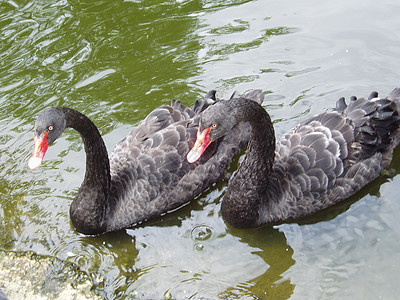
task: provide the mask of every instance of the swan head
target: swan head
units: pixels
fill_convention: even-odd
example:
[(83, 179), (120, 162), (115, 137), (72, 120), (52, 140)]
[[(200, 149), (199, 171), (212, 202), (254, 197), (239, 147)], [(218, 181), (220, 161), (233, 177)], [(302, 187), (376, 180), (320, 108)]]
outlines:
[[(260, 118), (265, 117), (259, 113), (261, 105), (264, 99), (264, 93), (258, 89), (250, 92), (239, 98), (234, 98), (235, 92), (228, 101), (224, 100), (218, 101), (203, 111), (200, 117), (199, 127), (195, 144), (188, 154), (187, 159), (190, 164), (198, 160), (210, 144), (215, 141), (222, 138), (230, 133), (233, 127), (243, 121), (254, 122), (258, 122)], [(264, 114), (265, 110), (261, 110)]]
[(64, 114), (60, 108), (53, 107), (43, 110), (38, 116), (35, 123), (34, 136), (34, 150), (32, 155), (28, 163), (29, 167), (32, 169), (39, 167), (42, 161), (49, 146), (59, 137), (66, 127), (66, 123)]
[(201, 115), (198, 129), (196, 141), (193, 147), (187, 155), (187, 159), (189, 163), (193, 163), (198, 160), (210, 144), (214, 142), (228, 134), (233, 127), (238, 123), (230, 105), (229, 106), (229, 101), (225, 101), (221, 100), (212, 105), (205, 110)]

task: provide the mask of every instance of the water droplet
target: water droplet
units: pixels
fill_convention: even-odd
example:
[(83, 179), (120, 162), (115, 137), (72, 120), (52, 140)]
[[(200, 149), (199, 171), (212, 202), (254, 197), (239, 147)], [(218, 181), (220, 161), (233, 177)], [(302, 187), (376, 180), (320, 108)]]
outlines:
[(196, 243), (194, 246), (194, 250), (197, 251), (203, 251), (205, 247), (204, 245), (200, 243)]
[(194, 240), (203, 241), (209, 239), (212, 235), (212, 228), (209, 227), (205, 225), (201, 225), (194, 227), (192, 231), (191, 230), (191, 235)]

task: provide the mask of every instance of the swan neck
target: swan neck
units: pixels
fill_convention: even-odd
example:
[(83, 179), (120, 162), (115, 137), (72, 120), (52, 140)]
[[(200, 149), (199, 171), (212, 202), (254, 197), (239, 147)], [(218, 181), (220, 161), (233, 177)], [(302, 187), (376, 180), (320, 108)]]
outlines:
[(247, 104), (238, 111), (238, 121), (247, 121), (250, 123), (252, 132), (245, 158), (234, 177), (230, 182), (222, 204), (221, 210), (225, 220), (231, 225), (237, 227), (250, 227), (257, 226), (260, 218), (259, 214), (262, 198), (269, 186), (269, 176), (272, 171), (275, 153), (275, 137), (273, 125), (269, 115), (262, 106), (252, 101), (247, 100)]
[(251, 135), (245, 158), (239, 168), (238, 173), (244, 173), (249, 177), (253, 187), (253, 190), (266, 188), (268, 181), (268, 175), (271, 173), (275, 154), (275, 134), (273, 125), (270, 117), (266, 110), (260, 105), (253, 101), (248, 101), (247, 99), (245, 108), (240, 110), (240, 120), (249, 122), (251, 126)]
[(111, 181), (109, 160), (106, 147), (98, 129), (95, 125), (89, 118), (77, 111), (68, 108), (64, 108), (66, 127), (70, 127), (78, 131), (82, 138), (86, 155), (86, 168), (84, 180), (75, 199), (72, 204), (70, 211), (71, 219), (76, 229), (80, 232), (87, 234), (97, 234), (105, 231), (106, 223), (106, 218), (108, 207), (108, 197)]

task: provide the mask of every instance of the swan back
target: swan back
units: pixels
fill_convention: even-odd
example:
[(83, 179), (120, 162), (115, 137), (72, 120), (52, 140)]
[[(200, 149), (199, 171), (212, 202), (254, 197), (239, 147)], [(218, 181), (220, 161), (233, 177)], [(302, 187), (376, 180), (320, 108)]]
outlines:
[(323, 113), (308, 120), (282, 136), (277, 142), (276, 153), (273, 171), (270, 177), (270, 187), (263, 197), (265, 204), (260, 214), (259, 223), (277, 223), (307, 215), (332, 205), (351, 196), (367, 184), (377, 178), (389, 164), (392, 158), (392, 151), (399, 143), (399, 128), (400, 120), (397, 106), (400, 94), (399, 89), (395, 89), (388, 97), (381, 99), (374, 91), (368, 99), (352, 97), (348, 106), (343, 98), (338, 100), (336, 111)]

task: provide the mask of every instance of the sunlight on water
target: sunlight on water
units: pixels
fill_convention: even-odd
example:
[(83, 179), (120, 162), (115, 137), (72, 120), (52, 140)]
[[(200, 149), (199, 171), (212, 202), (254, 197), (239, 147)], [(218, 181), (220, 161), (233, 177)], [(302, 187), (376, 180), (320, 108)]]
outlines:
[[(255, 299), (311, 299), (374, 298), (393, 299), (400, 291), (397, 283), (400, 245), (399, 206), (397, 199), (400, 166), (398, 150), (389, 177), (382, 177), (347, 202), (301, 223), (244, 230), (229, 228), (218, 214), (226, 183), (222, 182), (186, 206), (135, 228), (97, 237), (85, 237), (74, 230), (69, 218), (69, 207), (81, 183), (85, 170), (83, 146), (78, 132), (69, 129), (51, 146), (41, 167), (33, 171), (28, 168), (27, 163), (33, 149), (33, 124), (38, 113), (48, 106), (68, 106), (80, 110), (93, 120), (103, 135), (109, 151), (154, 108), (175, 98), (190, 106), (210, 89), (217, 89), (219, 98), (228, 98), (235, 90), (240, 94), (255, 88), (262, 88), (266, 94), (264, 105), (275, 122), (277, 136), (314, 114), (333, 108), (335, 101), (341, 96), (366, 96), (374, 89), (385, 95), (399, 83), (400, 45), (398, 9), (400, 5), (389, 0), (377, 3), (358, 1), (321, 2), (317, 1), (283, 3), (269, 0), (193, 1), (50, 1), (11, 0), (0, 3), (1, 42), (0, 47), (0, 231), (0, 250), (47, 255), (71, 264), (91, 278), (94, 293), (108, 299), (129, 298), (184, 299), (188, 298)], [(0, 279), (0, 287), (7, 292), (7, 284)], [(238, 165), (236, 161), (229, 172), (234, 172)]]

